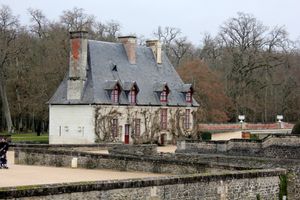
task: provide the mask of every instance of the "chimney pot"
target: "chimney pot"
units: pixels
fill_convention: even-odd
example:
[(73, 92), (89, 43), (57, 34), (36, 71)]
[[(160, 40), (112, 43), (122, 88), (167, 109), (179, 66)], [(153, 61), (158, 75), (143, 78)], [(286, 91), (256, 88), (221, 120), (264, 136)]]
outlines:
[(87, 47), (88, 41), (87, 36), (88, 32), (86, 31), (73, 31), (75, 32), (70, 32), (70, 50), (69, 71), (68, 85), (67, 94), (67, 98), (68, 100), (73, 99), (81, 99), (83, 91), (87, 76)]
[(146, 42), (146, 46), (151, 48), (153, 53), (156, 60), (157, 65), (158, 64), (161, 64), (162, 63), (161, 50), (161, 44), (159, 40), (147, 40)]
[(69, 32), (70, 34), (70, 39), (81, 38), (86, 39), (88, 34), (88, 31), (73, 31)]
[(123, 37), (118, 37), (119, 40), (123, 45), (125, 49), (127, 56), (128, 60), (130, 63), (131, 64), (136, 64), (136, 37), (134, 36), (121, 36)]

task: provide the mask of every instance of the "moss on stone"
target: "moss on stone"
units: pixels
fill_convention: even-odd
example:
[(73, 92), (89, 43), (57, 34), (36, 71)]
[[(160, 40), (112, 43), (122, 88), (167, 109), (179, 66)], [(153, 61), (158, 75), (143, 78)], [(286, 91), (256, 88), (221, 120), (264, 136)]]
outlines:
[(28, 190), (37, 189), (40, 187), (36, 185), (26, 185), (24, 186), (19, 186), (15, 187), (17, 191)]
[(279, 195), (279, 199), (283, 199), (283, 196), (287, 196), (287, 175), (280, 175), (279, 178), (280, 178), (280, 182), (279, 186), (280, 188)]

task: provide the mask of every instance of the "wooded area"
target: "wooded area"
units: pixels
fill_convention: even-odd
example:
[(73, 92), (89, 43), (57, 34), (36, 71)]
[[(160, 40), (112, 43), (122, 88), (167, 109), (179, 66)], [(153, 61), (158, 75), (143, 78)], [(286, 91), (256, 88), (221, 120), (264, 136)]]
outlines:
[[(277, 114), (282, 114), (285, 121), (295, 122), (300, 116), (300, 63), (299, 44), (295, 41), (291, 41), (284, 27), (269, 28), (250, 14), (238, 13), (236, 17), (230, 18), (221, 25), (219, 32), (216, 36), (206, 35), (198, 39), (203, 41), (200, 47), (195, 46), (182, 33), (180, 29), (172, 27), (158, 27), (152, 35), (162, 42), (164, 50), (185, 82), (192, 83), (196, 92), (194, 96), (201, 105), (200, 116), (200, 122), (234, 122), (239, 114), (245, 114), (247, 121), (256, 122), (274, 122)], [(95, 16), (85, 13), (84, 9), (76, 8), (63, 12), (57, 22), (49, 19), (38, 9), (27, 9), (31, 19), (31, 24), (20, 24), (18, 17), (6, 6), (0, 6), (0, 112), (0, 131), (28, 131), (47, 130), (48, 122), (48, 107), (46, 103), (52, 95), (64, 77), (68, 69), (69, 55), (69, 31), (82, 30), (88, 30), (90, 39), (109, 41), (116, 41), (121, 34), (121, 26), (118, 22), (112, 21), (104, 23), (96, 20)], [(145, 36), (138, 36), (140, 46), (145, 44)]]

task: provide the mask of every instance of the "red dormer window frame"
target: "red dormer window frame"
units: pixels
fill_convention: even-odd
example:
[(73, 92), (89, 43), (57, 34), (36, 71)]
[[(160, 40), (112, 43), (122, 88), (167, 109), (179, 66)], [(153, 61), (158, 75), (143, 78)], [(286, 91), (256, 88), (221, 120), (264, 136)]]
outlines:
[(135, 87), (133, 87), (130, 91), (128, 97), (129, 97), (129, 101), (131, 105), (135, 105), (136, 103), (137, 91)]
[(161, 93), (160, 96), (160, 102), (168, 102), (168, 95), (169, 91), (167, 87), (165, 87)]
[(113, 103), (119, 103), (119, 99), (120, 89), (118, 85), (116, 85), (112, 91), (111, 94), (111, 99)]
[(187, 92), (185, 96), (186, 98), (186, 102), (188, 103), (192, 103), (192, 91), (191, 90)]

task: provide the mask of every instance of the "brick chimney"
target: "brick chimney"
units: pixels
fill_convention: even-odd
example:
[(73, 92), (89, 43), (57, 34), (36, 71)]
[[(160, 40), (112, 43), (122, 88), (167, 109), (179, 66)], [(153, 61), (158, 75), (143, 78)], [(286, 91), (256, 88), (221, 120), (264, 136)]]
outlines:
[(161, 48), (161, 44), (159, 40), (147, 40), (146, 42), (146, 46), (151, 48), (153, 53), (156, 60), (157, 65), (158, 64), (161, 64), (162, 63)]
[(119, 40), (123, 45), (125, 49), (129, 63), (132, 64), (136, 64), (136, 37), (134, 36), (121, 36), (123, 37), (118, 37)]
[(87, 36), (88, 32), (86, 31), (76, 31), (74, 32), (70, 32), (70, 49), (69, 70), (68, 84), (67, 93), (67, 99), (70, 100), (80, 100), (82, 96), (83, 90), (87, 77), (87, 47), (88, 41)]

